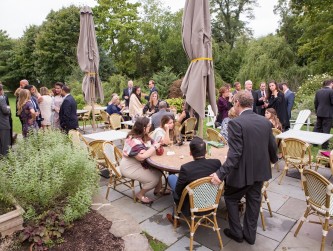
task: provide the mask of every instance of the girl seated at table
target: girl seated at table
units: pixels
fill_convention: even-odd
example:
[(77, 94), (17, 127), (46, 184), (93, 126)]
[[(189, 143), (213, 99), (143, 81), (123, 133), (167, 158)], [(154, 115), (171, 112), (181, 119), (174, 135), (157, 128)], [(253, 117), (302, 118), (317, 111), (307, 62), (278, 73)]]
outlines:
[(161, 120), (161, 123), (160, 127), (156, 128), (151, 135), (151, 138), (155, 141), (159, 142), (164, 145), (167, 145), (173, 142), (173, 140), (174, 139), (170, 139), (170, 135), (173, 138), (173, 135), (174, 121), (172, 117), (168, 115), (164, 115)]
[(149, 118), (145, 117), (139, 117), (136, 121), (131, 131), (129, 132), (123, 148), (123, 157), (120, 163), (120, 171), (123, 176), (141, 182), (142, 188), (139, 193), (136, 194), (136, 200), (144, 204), (150, 204), (154, 201), (144, 195), (149, 191), (154, 189), (154, 195), (160, 192), (162, 186), (161, 179), (161, 173), (156, 169), (150, 168), (146, 161), (146, 159), (155, 154), (156, 150), (160, 147), (160, 143), (152, 141), (148, 135), (151, 124)]
[(275, 128), (281, 131), (282, 131), (282, 126), (280, 122), (278, 116), (277, 118), (277, 114), (274, 108), (267, 108), (265, 112), (265, 116), (272, 124), (272, 128)]

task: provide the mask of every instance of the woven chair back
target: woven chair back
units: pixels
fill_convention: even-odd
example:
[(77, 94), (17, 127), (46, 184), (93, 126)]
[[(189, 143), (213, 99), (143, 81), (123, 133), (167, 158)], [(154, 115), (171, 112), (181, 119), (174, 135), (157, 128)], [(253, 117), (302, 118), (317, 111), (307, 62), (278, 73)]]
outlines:
[(333, 189), (333, 185), (324, 177), (318, 173), (314, 171), (306, 168), (303, 172), (302, 182), (303, 181), (305, 195), (309, 204), (313, 206), (317, 211), (325, 215), (324, 208), (329, 208), (329, 212), (332, 217), (333, 215), (333, 194), (332, 196)]
[(102, 118), (102, 121), (106, 124), (110, 124), (110, 120), (109, 117), (110, 117), (108, 113), (102, 110), (101, 109), (100, 114)]
[(220, 142), (224, 142), (222, 143), (227, 144), (227, 142), (223, 136), (218, 132), (214, 129), (210, 128), (207, 128), (207, 132), (206, 130), (208, 140), (213, 141)]
[(104, 140), (95, 140), (90, 142), (89, 141), (89, 146), (91, 150), (92, 156), (98, 160), (104, 160), (103, 146)]
[(85, 110), (87, 110), (87, 112), (83, 114), (82, 119), (87, 120), (91, 119), (90, 118), (92, 107), (90, 105), (84, 106), (83, 110), (84, 109)]
[(121, 174), (119, 169), (119, 165), (121, 158), (120, 160), (118, 155), (117, 157), (117, 148), (110, 142), (104, 142), (103, 145), (103, 151), (105, 159), (106, 162), (108, 167), (117, 177), (121, 177)]
[(72, 142), (74, 146), (81, 147), (85, 149), (88, 149), (88, 144), (87, 142), (79, 131), (75, 130), (70, 130), (68, 133), (68, 135)]
[(307, 143), (301, 140), (293, 138), (286, 138), (288, 139), (284, 139), (281, 141), (282, 151), (284, 158), (288, 160), (288, 158), (293, 159), (300, 161), (300, 164), (310, 164), (311, 162), (311, 154), (310, 145)]
[(122, 116), (118, 114), (114, 114), (110, 115), (110, 122), (112, 129), (116, 130), (121, 129), (121, 123), (123, 120)]

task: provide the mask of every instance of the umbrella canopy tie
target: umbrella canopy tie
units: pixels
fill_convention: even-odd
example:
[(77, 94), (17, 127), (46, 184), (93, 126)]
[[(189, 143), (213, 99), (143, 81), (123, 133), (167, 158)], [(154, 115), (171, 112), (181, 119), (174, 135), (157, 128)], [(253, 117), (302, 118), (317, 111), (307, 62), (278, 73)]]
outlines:
[(95, 76), (97, 74), (94, 72), (86, 72), (85, 74), (89, 76)]
[(210, 61), (214, 60), (212, 58), (200, 57), (201, 58), (196, 58), (192, 60), (191, 59), (191, 63), (192, 63), (203, 60)]

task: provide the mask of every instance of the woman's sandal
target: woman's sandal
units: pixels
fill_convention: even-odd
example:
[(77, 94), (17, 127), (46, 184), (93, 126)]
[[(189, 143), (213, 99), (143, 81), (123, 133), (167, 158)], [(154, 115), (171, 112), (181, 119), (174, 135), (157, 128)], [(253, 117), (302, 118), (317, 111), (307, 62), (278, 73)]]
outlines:
[(155, 192), (154, 190), (154, 195), (157, 196), (161, 196), (170, 195), (171, 194), (171, 190), (170, 189), (166, 189), (166, 190), (163, 189), (158, 192)]
[(151, 200), (147, 197), (146, 196), (142, 196), (141, 198), (136, 195), (136, 201), (137, 201), (143, 204), (147, 204), (151, 205), (153, 202), (153, 200)]

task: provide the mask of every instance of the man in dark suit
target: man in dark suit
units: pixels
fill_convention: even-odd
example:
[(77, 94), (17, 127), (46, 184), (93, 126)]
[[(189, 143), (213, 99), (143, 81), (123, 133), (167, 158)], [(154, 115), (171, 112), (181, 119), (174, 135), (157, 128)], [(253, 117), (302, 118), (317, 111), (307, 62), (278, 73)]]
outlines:
[[(192, 182), (198, 179), (209, 176), (212, 172), (216, 172), (220, 168), (221, 164), (220, 160), (216, 159), (205, 159), (206, 149), (206, 144), (202, 139), (198, 137), (194, 137), (190, 144), (190, 153), (194, 160), (181, 166), (180, 172), (178, 177), (175, 175), (169, 175), (168, 180), (169, 185), (173, 193), (174, 202), (175, 201), (177, 205), (181, 197), (183, 191), (186, 186)], [(183, 211), (184, 215), (190, 215), (189, 207), (189, 201), (187, 196), (184, 202), (183, 207)], [(173, 222), (173, 218), (171, 214), (167, 214), (167, 217), (170, 222)]]
[[(230, 229), (228, 228), (224, 230), (226, 236), (238, 242), (242, 242), (244, 238), (251, 245), (255, 244), (257, 223), (259, 215), (261, 200), (261, 191), (264, 181), (268, 180), (272, 177), (271, 170), (271, 163), (276, 163), (278, 160), (277, 153), (277, 148), (274, 137), (272, 133), (271, 124), (265, 117), (255, 114), (252, 110), (253, 102), (253, 98), (250, 93), (241, 91), (234, 96), (234, 109), (239, 116), (233, 119), (229, 122), (228, 131), (229, 141), (228, 139), (229, 149), (227, 157), (225, 162), (218, 171), (212, 174), (212, 184), (220, 184), (222, 180), (226, 178), (225, 192), (224, 196), (228, 212), (228, 216)], [(244, 218), (243, 227), (241, 226), (238, 209), (238, 202), (245, 196), (246, 198), (246, 209)]]
[(129, 80), (128, 83), (128, 88), (123, 89), (123, 92), (122, 99), (126, 100), (125, 101), (125, 106), (127, 107), (129, 106), (130, 96), (132, 92), (133, 85), (133, 81), (131, 80)]
[(251, 93), (252, 96), (254, 101), (253, 100), (253, 104), (252, 108), (254, 113), (257, 113), (257, 106), (265, 105), (264, 104), (264, 99), (263, 97), (259, 98), (258, 97), (257, 93), (251, 88), (253, 88), (253, 84), (251, 80), (247, 80), (244, 85), (245, 87), (245, 92), (247, 92)]
[(70, 89), (68, 86), (64, 85), (62, 88), (62, 96), (64, 97), (63, 102), (60, 108), (59, 115), (61, 129), (62, 128), (67, 134), (69, 130), (74, 129), (74, 130), (78, 128), (79, 127), (78, 123), (77, 110), (77, 106), (76, 102), (73, 97), (70, 93)]
[(283, 83), (281, 84), (282, 88), (282, 92), (283, 91), (286, 102), (287, 108), (288, 116), (289, 122), (291, 118), (291, 113), (293, 105), (294, 105), (295, 93), (291, 91), (288, 87), (287, 83)]
[(147, 95), (146, 94), (145, 99), (149, 101), (151, 93), (154, 92), (158, 92), (157, 87), (156, 89), (154, 80), (149, 80), (148, 87), (149, 85), (149, 91), (150, 89), (149, 95)]
[[(317, 119), (314, 129), (314, 132), (326, 133), (330, 133), (331, 127), (332, 127), (333, 115), (333, 79), (329, 80), (325, 80), (323, 83), (323, 87), (319, 90), (316, 93), (314, 102)], [(328, 146), (329, 142), (327, 141), (322, 145), (322, 149), (328, 149)]]
[[(266, 88), (266, 84), (267, 83), (264, 82), (260, 83), (260, 89), (256, 91), (257, 97), (260, 101), (260, 98), (263, 102), (267, 96)], [(265, 112), (266, 108), (265, 108), (264, 104), (262, 105), (256, 106), (257, 112), (257, 114), (264, 116), (265, 116)]]

